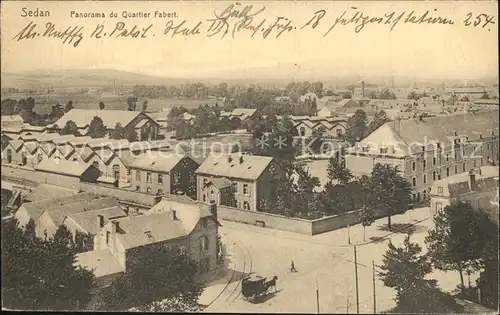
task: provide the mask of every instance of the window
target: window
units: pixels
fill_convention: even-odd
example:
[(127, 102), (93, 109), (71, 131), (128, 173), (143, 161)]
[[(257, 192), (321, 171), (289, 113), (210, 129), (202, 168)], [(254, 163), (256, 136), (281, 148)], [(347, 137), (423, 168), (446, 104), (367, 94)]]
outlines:
[(457, 174), (458, 172), (458, 168), (456, 164), (454, 167), (454, 174)]
[(427, 182), (427, 177), (425, 173), (423, 176), (423, 183), (426, 184)]
[(433, 165), (436, 165), (436, 157), (433, 157)]
[(467, 171), (466, 170), (466, 164), (464, 161), (462, 165), (463, 166), (462, 169), (463, 167), (463, 172)]
[(455, 150), (454, 157), (456, 161), (458, 158), (458, 154)]
[(92, 161), (92, 165), (96, 168), (99, 169), (99, 162), (98, 161), (94, 161), (93, 163)]
[(237, 182), (233, 182), (232, 185), (233, 193), (238, 193), (238, 184)]
[(433, 177), (433, 181), (437, 180), (436, 179), (436, 171), (433, 171), (432, 173)]
[(162, 184), (163, 182), (163, 174), (159, 173), (158, 176), (157, 180), (158, 184)]
[(209, 247), (209, 243), (208, 238), (207, 236), (202, 236), (202, 238), (200, 240), (200, 250), (203, 251), (207, 251)]
[(12, 151), (13, 150), (9, 149), (7, 151), (7, 163), (12, 163)]
[(476, 164), (476, 159), (474, 159), (473, 162), (473, 166), (476, 167), (477, 163)]
[(487, 143), (487, 149), (490, 150), (490, 143)]
[(380, 153), (383, 154), (387, 154), (388, 150), (388, 148), (380, 148)]
[(205, 258), (200, 261), (200, 272), (205, 273), (203, 272), (208, 272), (210, 268), (208, 267), (210, 266), (209, 263), (210, 262), (209, 258)]
[(136, 171), (136, 179), (137, 181), (141, 181), (141, 172), (137, 170)]
[(106, 231), (106, 243), (108, 246), (110, 239), (110, 232), (108, 231)]
[(450, 157), (449, 154), (446, 154), (446, 162), (449, 162)]
[(243, 205), (243, 209), (246, 210), (250, 210), (250, 205), (248, 201), (244, 201)]
[(415, 187), (416, 185), (416, 177), (413, 177), (412, 180), (412, 186)]
[(158, 189), (157, 195), (163, 195), (163, 190), (162, 189)]
[(148, 194), (151, 193), (151, 188), (149, 187), (147, 187), (146, 191)]
[(337, 137), (340, 137), (338, 138), (342, 137), (343, 133), (342, 129), (338, 128), (337, 130), (336, 128), (336, 133)]
[[(44, 159), (43, 158), (42, 154), (38, 154), (37, 158), (39, 163), (40, 162)], [(77, 158), (73, 159), (76, 160), (76, 159)]]
[(423, 170), (426, 170), (426, 161), (424, 158), (423, 163)]
[(136, 187), (136, 191), (140, 191), (140, 186), (137, 185)]
[(416, 162), (412, 162), (412, 171), (415, 171), (416, 169)]
[(120, 175), (120, 169), (119, 165), (115, 164), (115, 166), (114, 164), (112, 168), (113, 170), (113, 176), (115, 179), (119, 179)]
[(206, 202), (206, 196), (204, 193), (203, 198), (203, 202)]
[(450, 176), (450, 170), (448, 166), (446, 169), (446, 175), (447, 177)]
[(146, 175), (146, 181), (147, 183), (151, 183), (151, 172), (147, 172)]
[(200, 221), (201, 228), (203, 228), (204, 229), (208, 227), (208, 220), (206, 218), (202, 218)]
[(177, 173), (171, 174), (173, 175), (172, 177), (174, 186), (175, 185), (179, 185), (180, 181), (180, 175)]
[(300, 136), (303, 137), (305, 136), (305, 127), (300, 127), (299, 130)]
[(364, 146), (362, 149), (363, 152), (369, 152), (370, 151), (370, 147), (368, 146)]
[(185, 246), (178, 246), (177, 250), (177, 254), (180, 255), (185, 255), (186, 251), (186, 250)]
[[(77, 161), (78, 161), (77, 157), (73, 157), (72, 161), (76, 162)], [(38, 155), (39, 162), (41, 159), (41, 155)]]
[(249, 195), (249, 193), (248, 184), (243, 184), (243, 194), (245, 195)]
[(437, 189), (437, 192), (440, 194), (444, 193), (443, 192), (443, 187), (439, 186)]

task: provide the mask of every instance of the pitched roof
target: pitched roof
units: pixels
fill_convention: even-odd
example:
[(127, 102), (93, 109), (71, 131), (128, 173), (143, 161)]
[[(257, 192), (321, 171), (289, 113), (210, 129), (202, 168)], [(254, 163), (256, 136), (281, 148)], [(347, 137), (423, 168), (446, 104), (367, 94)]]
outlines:
[[(256, 180), (263, 172), (266, 169), (273, 159), (272, 157), (252, 155), (229, 154), (223, 155), (218, 155), (210, 154), (196, 171), (197, 174), (204, 174), (208, 175), (219, 176), (252, 180)], [(242, 159), (242, 163), (240, 163), (240, 155)]]
[(78, 190), (70, 189), (63, 187), (45, 184), (41, 184), (23, 198), (26, 200), (33, 202), (49, 199), (62, 198), (60, 197), (70, 196), (78, 194)]
[(73, 146), (79, 146), (87, 144), (92, 138), (88, 136), (82, 136), (80, 137), (76, 137), (67, 142)]
[(82, 212), (108, 208), (113, 207), (119, 207), (119, 202), (117, 198), (111, 197), (100, 197), (91, 200), (64, 204), (60, 206), (52, 207), (46, 210), (54, 223), (58, 226), (62, 223), (66, 216), (73, 214), (82, 213)]
[(236, 108), (231, 112), (231, 116), (237, 116), (241, 119), (243, 120), (249, 117), (250, 117), (256, 113), (257, 109), (243, 108)]
[(229, 187), (231, 186), (231, 182), (228, 179), (224, 178), (212, 178), (209, 183), (206, 184), (213, 183), (216, 187), (220, 189), (222, 188)]
[(9, 145), (10, 145), (15, 149), (13, 150), (17, 151), (23, 146), (24, 142), (21, 140), (11, 140), (13, 141), (9, 141)]
[(176, 217), (179, 219), (175, 222), (180, 222), (187, 234), (190, 234), (196, 226), (200, 218), (212, 218), (219, 225), (220, 225), (210, 211), (210, 205), (201, 202), (189, 200), (182, 200), (166, 196), (159, 203), (146, 212), (147, 214), (158, 213), (166, 213), (170, 214), (169, 218), (172, 218), (172, 211), (175, 211)]
[(120, 218), (112, 221), (117, 221), (119, 225), (119, 229), (117, 231), (117, 236), (125, 249), (128, 249), (154, 243), (182, 237), (189, 235), (180, 220), (173, 220), (169, 212), (161, 212), (157, 213), (150, 213), (137, 216)]
[(97, 116), (101, 118), (105, 127), (110, 129), (115, 127), (117, 123), (120, 123), (122, 127), (126, 126), (136, 117), (142, 113), (137, 111), (113, 110), (102, 110), (80, 109), (73, 109), (68, 112), (55, 123), (55, 125), (62, 129), (65, 125), (67, 121), (71, 120), (75, 122), (78, 128), (85, 128), (90, 125), (91, 122), (94, 117)]
[(62, 154), (64, 158), (67, 158), (74, 150), (74, 149), (71, 145), (67, 144), (60, 144), (62, 145), (57, 145), (57, 147), (56, 147), (61, 154)]
[(125, 271), (124, 265), (122, 267), (108, 248), (103, 250), (97, 250), (80, 253), (76, 254), (75, 258), (76, 260), (74, 265), (81, 266), (86, 269), (93, 272), (93, 273), (97, 278), (109, 275), (121, 273)]
[(53, 143), (47, 142), (43, 143), (42, 143), (39, 145), (42, 150), (48, 155), (52, 153), (56, 148), (56, 147)]
[(2, 124), (8, 122), (6, 123), (13, 122), (23, 122), (23, 118), (19, 115), (2, 115), (1, 118), (1, 122)]
[(86, 200), (89, 201), (97, 197), (97, 195), (93, 193), (86, 192), (73, 195), (66, 196), (64, 197), (60, 197), (53, 199), (49, 196), (47, 196), (47, 199), (31, 202), (27, 202), (23, 203), (19, 209), (24, 208), (28, 213), (32, 219), (36, 221), (45, 210), (58, 206), (65, 204), (68, 204)]
[(150, 170), (160, 172), (168, 172), (172, 170), (186, 155), (182, 154), (177, 154), (174, 152), (159, 152), (151, 151), (144, 154), (140, 155), (134, 160), (130, 166), (133, 168), (137, 168), (146, 170)]
[(38, 147), (37, 143), (31, 142), (28, 142), (24, 143), (25, 148), (31, 153), (34, 153)]
[(97, 218), (98, 215), (102, 215), (104, 219), (104, 224), (106, 224), (109, 220), (127, 216), (124, 210), (119, 206), (113, 206), (108, 208), (102, 208), (78, 213), (70, 214), (64, 219), (63, 223), (66, 223), (66, 221), (71, 221), (79, 227), (81, 228), (81, 232), (88, 233), (93, 235), (98, 234), (101, 228), (98, 223)]
[(77, 162), (73, 161), (69, 161), (61, 159), (44, 159), (33, 168), (38, 171), (54, 173), (72, 176), (81, 176), (91, 165), (84, 163)]
[(493, 105), (499, 105), (499, 100), (497, 99), (479, 99), (474, 101), (474, 104), (478, 104)]

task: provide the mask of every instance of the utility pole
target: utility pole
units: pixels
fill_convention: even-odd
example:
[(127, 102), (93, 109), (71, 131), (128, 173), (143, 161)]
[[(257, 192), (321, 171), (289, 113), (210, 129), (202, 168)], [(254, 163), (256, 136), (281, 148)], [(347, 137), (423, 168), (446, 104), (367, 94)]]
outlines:
[(355, 276), (356, 294), (356, 306), (357, 314), (359, 314), (359, 296), (358, 277), (358, 272), (357, 259), (357, 255), (356, 246), (354, 246), (354, 257), (355, 265)]
[(316, 283), (317, 287), (316, 294), (317, 307), (317, 311), (318, 315), (320, 313), (319, 300), (319, 289), (318, 282), (318, 278), (316, 275)]
[(373, 311), (375, 315), (376, 313), (376, 294), (375, 277), (375, 265), (373, 260), (372, 259), (373, 282)]

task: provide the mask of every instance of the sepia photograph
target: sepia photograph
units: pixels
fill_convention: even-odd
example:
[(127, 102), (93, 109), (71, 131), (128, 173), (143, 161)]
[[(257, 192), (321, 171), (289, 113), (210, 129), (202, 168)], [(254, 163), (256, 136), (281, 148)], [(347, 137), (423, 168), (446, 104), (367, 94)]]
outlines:
[(498, 1), (273, 1), (138, 1), (9, 1), (1, 4), (1, 256), (2, 310), (7, 311), (234, 313), (369, 314), (499, 314), (499, 86)]

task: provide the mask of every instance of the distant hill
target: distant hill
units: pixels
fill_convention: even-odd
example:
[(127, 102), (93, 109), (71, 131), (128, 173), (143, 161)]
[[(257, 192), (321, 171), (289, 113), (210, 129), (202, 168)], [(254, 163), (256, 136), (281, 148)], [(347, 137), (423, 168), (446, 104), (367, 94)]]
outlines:
[(176, 84), (185, 81), (178, 79), (172, 79), (153, 76), (111, 69), (94, 69), (90, 70), (66, 70), (44, 71), (34, 71), (14, 73), (1, 73), (2, 84), (2, 88), (35, 89), (40, 88), (44, 88), (91, 87), (100, 87), (117, 85), (118, 86), (124, 86), (140, 84), (149, 85)]

